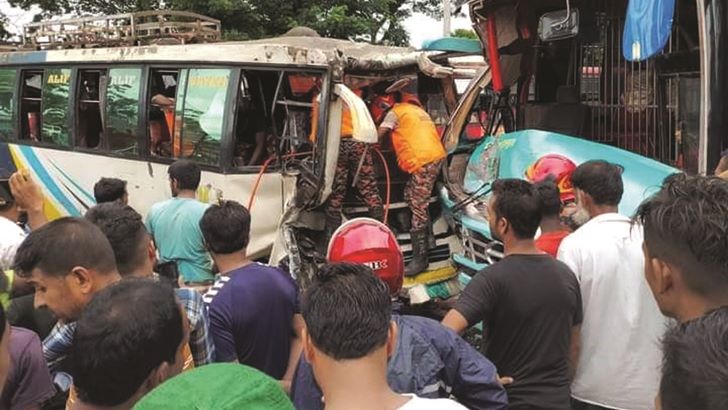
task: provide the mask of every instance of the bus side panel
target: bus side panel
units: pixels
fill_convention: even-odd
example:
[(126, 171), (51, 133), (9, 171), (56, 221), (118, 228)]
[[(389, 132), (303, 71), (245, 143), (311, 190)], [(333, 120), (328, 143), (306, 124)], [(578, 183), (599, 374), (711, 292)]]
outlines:
[[(129, 204), (145, 217), (153, 204), (171, 198), (171, 193), (167, 171), (168, 165), (75, 152), (50, 149), (14, 144), (0, 144), (0, 178), (6, 178), (18, 169), (27, 169), (33, 179), (41, 185), (46, 199), (46, 215), (50, 219), (66, 216), (82, 216), (86, 210), (95, 205), (93, 186), (102, 177), (120, 178), (128, 182)], [(283, 207), (282, 188), (282, 176), (276, 172), (261, 175), (251, 213), (253, 214), (248, 254), (255, 258), (265, 256), (270, 252)], [(225, 175), (215, 172), (203, 171), (197, 198), (206, 203), (215, 203), (221, 198), (237, 201), (247, 206), (258, 178), (257, 174), (241, 174)]]

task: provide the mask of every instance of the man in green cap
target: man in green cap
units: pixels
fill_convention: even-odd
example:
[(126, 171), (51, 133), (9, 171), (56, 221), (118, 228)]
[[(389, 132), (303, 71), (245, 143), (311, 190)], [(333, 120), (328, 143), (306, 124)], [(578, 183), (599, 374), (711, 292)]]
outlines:
[(204, 366), (184, 373), (166, 382), (143, 398), (133, 409), (138, 410), (289, 410), (294, 410), (293, 406), (278, 382), (265, 374), (255, 369), (244, 365), (227, 363), (218, 363)]

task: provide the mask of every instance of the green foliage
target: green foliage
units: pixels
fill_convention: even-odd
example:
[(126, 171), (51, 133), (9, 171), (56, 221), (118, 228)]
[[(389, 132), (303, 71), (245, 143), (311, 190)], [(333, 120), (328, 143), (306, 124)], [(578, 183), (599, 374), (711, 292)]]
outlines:
[(468, 29), (457, 29), (451, 33), (451, 36), (454, 37), (460, 38), (473, 39), (477, 40), (479, 39), (477, 35), (474, 30)]

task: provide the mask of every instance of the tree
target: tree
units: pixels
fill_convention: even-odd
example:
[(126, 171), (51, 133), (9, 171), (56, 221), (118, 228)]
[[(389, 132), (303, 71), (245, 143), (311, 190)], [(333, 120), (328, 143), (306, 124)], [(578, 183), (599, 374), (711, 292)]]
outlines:
[(473, 39), (478, 40), (479, 39), (477, 35), (474, 30), (468, 29), (457, 29), (451, 33), (451, 36), (454, 37), (460, 38)]
[[(60, 14), (91, 15), (110, 14), (165, 8), (199, 13), (221, 20), (225, 38), (238, 40), (264, 38), (282, 34), (294, 26), (303, 25), (315, 29), (323, 36), (364, 41), (381, 44), (404, 45), (408, 44), (408, 36), (401, 23), (415, 12), (422, 12), (432, 16), (442, 16), (441, 0), (115, 0), (9, 0), (10, 4), (27, 10), (36, 5), (43, 11), (40, 17), (45, 18)], [(455, 5), (462, 4), (465, 0), (454, 0)]]

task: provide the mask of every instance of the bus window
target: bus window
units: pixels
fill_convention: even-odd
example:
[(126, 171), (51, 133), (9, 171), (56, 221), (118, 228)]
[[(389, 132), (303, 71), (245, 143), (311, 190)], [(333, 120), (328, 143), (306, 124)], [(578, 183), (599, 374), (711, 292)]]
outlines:
[(21, 128), (20, 139), (35, 141), (40, 141), (41, 105), (42, 105), (41, 94), (43, 79), (43, 70), (34, 70), (32, 71), (23, 71), (21, 79), (21, 102), (20, 106), (21, 122)]
[(151, 71), (149, 98), (150, 104), (149, 121), (150, 148), (153, 155), (165, 157), (172, 157), (172, 139), (174, 132), (175, 103), (178, 89), (179, 70), (175, 69), (156, 69)]
[(47, 70), (42, 95), (42, 110), (41, 133), (41, 140), (62, 146), (70, 146), (68, 131), (68, 113), (70, 90), (70, 82), (71, 70), (63, 68), (53, 68)]
[(137, 137), (139, 114), (139, 102), (142, 71), (140, 68), (111, 68), (109, 72), (109, 77), (105, 100), (106, 120), (105, 126), (108, 138), (108, 147), (113, 153), (134, 155), (138, 154)]
[(100, 90), (104, 89), (107, 78), (105, 69), (94, 69), (92, 70), (83, 70), (79, 71), (77, 110), (76, 115), (77, 125), (76, 146), (86, 148), (95, 148), (99, 146), (104, 128), (101, 109), (101, 94)]
[(320, 92), (321, 78), (320, 74), (306, 73), (290, 73), (281, 73), (281, 80), (275, 94), (277, 98), (275, 102), (273, 114), (275, 129), (278, 133), (280, 148), (282, 155), (298, 152), (301, 147), (310, 143), (309, 139), (314, 130), (314, 123), (312, 123), (312, 115), (313, 103), (317, 98)]
[(13, 133), (14, 96), (16, 87), (16, 69), (0, 69), (0, 140), (6, 140), (12, 137)]
[(175, 139), (173, 150), (176, 157), (193, 158), (205, 164), (218, 165), (219, 159), (225, 112), (227, 104), (227, 95), (231, 69), (190, 69), (187, 81), (183, 104), (181, 140), (179, 146)]
[[(278, 75), (274, 72), (254, 72), (250, 71), (242, 75), (237, 95), (237, 109), (236, 114), (234, 164), (237, 167), (262, 165), (266, 160), (276, 154), (275, 145), (275, 137), (271, 128), (270, 107), (265, 101), (271, 101)], [(267, 100), (264, 83), (268, 85), (270, 96)]]

